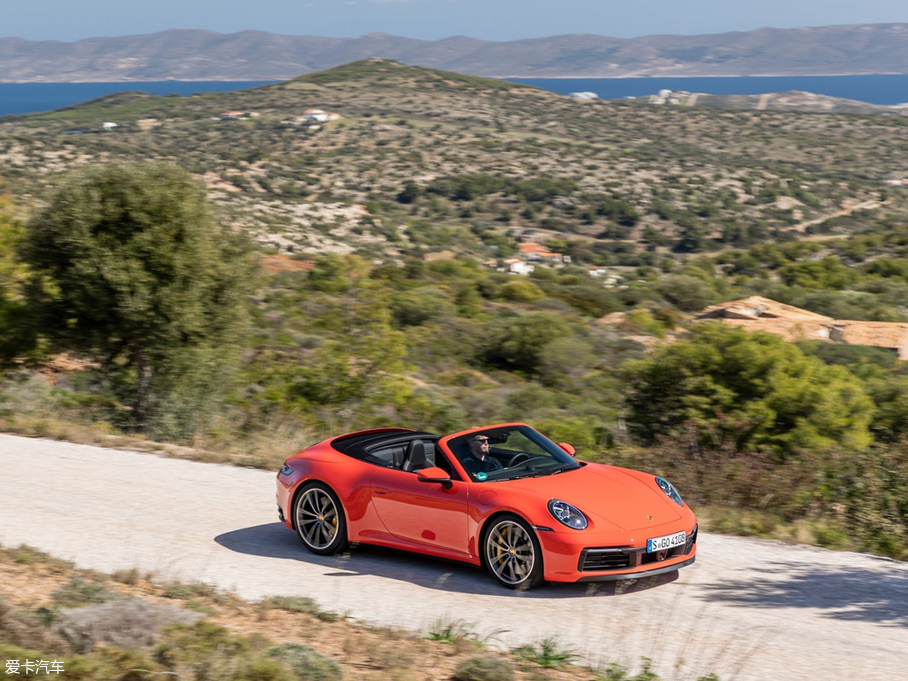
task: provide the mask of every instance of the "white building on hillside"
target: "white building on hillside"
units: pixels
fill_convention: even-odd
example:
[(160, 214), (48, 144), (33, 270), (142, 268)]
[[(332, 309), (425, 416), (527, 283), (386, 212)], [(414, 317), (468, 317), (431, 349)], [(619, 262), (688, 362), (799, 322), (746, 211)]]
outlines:
[(329, 115), (321, 109), (308, 109), (303, 112), (303, 117), (307, 122), (314, 123), (323, 123), (329, 121)]
[(517, 258), (512, 258), (502, 261), (508, 273), (526, 276), (535, 269), (533, 265)]

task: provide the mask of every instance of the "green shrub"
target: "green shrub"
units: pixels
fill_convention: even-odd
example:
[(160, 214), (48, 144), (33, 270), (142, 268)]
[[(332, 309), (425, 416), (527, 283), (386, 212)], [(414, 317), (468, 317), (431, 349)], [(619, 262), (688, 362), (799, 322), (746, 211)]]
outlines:
[(186, 600), (197, 597), (215, 597), (218, 593), (217, 587), (213, 585), (201, 582), (185, 583), (174, 582), (165, 587), (162, 594), (165, 598), (169, 598), (181, 600)]
[(171, 670), (175, 670), (180, 678), (198, 679), (227, 679), (235, 677), (255, 652), (253, 645), (256, 641), (233, 634), (224, 627), (205, 621), (200, 621), (193, 625), (176, 625), (166, 630), (162, 635), (154, 651), (156, 661)]
[[(26, 659), (53, 661), (61, 662), (64, 670), (60, 673), (51, 672), (51, 677), (70, 679), (74, 681), (108, 681), (112, 679), (123, 681), (136, 681), (140, 679), (155, 678), (160, 668), (145, 651), (124, 650), (113, 647), (101, 648), (89, 655), (68, 655), (64, 657), (47, 649), (35, 650), (25, 649), (0, 643), (0, 660), (18, 660), (23, 663)], [(9, 678), (19, 678), (33, 676), (25, 674), (24, 668), (20, 667), (20, 677), (13, 676)], [(41, 676), (46, 676), (42, 671)]]
[(452, 677), (452, 681), (511, 681), (514, 677), (512, 667), (506, 660), (490, 655), (481, 655), (468, 658), (458, 663)]
[(37, 563), (45, 564), (64, 569), (70, 569), (75, 565), (71, 561), (67, 561), (55, 558), (46, 553), (28, 545), (23, 544), (12, 551), (12, 558), (14, 562), (18, 564), (31, 565)]
[(815, 537), (816, 543), (820, 546), (828, 548), (841, 548), (847, 546), (850, 538), (845, 532), (835, 528), (825, 526), (821, 526), (815, 530)]
[(489, 343), (485, 353), (485, 359), (491, 364), (507, 369), (532, 373), (537, 370), (543, 349), (556, 338), (570, 337), (572, 331), (561, 318), (553, 314), (541, 312), (533, 312), (514, 318), (501, 320), (491, 331)]
[(80, 576), (74, 574), (66, 585), (52, 592), (51, 597), (55, 604), (60, 607), (67, 607), (71, 608), (102, 603), (118, 598), (118, 595), (108, 589), (105, 584), (97, 581), (87, 581)]
[(289, 643), (273, 647), (266, 652), (269, 657), (284, 662), (293, 670), (300, 681), (338, 681), (343, 678), (343, 671), (337, 663), (308, 646), (299, 644)]
[(248, 661), (244, 667), (230, 676), (227, 681), (294, 681), (299, 678), (310, 678), (308, 677), (299, 677), (293, 672), (287, 669), (286, 666), (275, 660), (257, 657)]
[(698, 277), (683, 274), (681, 275), (671, 275), (660, 280), (656, 287), (659, 292), (667, 301), (683, 311), (692, 312), (701, 310), (717, 300), (716, 291), (712, 283)]
[(521, 658), (535, 663), (545, 668), (561, 669), (567, 664), (573, 663), (579, 657), (573, 650), (562, 648), (557, 640), (552, 638), (547, 638), (534, 645), (525, 645), (514, 649), (514, 654)]
[(461, 641), (477, 641), (478, 637), (469, 624), (461, 620), (438, 620), (432, 626), (426, 636), (427, 640), (437, 641), (451, 645)]
[(277, 609), (295, 613), (303, 613), (310, 614), (323, 621), (330, 622), (336, 621), (339, 617), (334, 613), (324, 611), (320, 608), (315, 600), (307, 597), (285, 596), (277, 596), (266, 599), (261, 603), (264, 607)]
[[(651, 671), (652, 662), (647, 658), (642, 658), (643, 662), (643, 668), (640, 674), (634, 676), (630, 676), (626, 668), (618, 664), (614, 663), (608, 664), (602, 674), (602, 681), (660, 681), (660, 677)], [(697, 681), (719, 681), (708, 677), (702, 677)]]
[(442, 290), (432, 287), (422, 287), (394, 295), (391, 307), (391, 312), (396, 323), (402, 327), (419, 325), (436, 318), (456, 314), (455, 305), (448, 299), (448, 295)]
[(23, 610), (15, 607), (4, 599), (0, 597), (0, 641), (25, 648), (37, 648), (41, 649), (54, 648), (60, 648), (62, 641), (48, 630), (45, 623), (39, 614)]
[(534, 284), (530, 281), (522, 279), (516, 279), (506, 283), (500, 288), (499, 293), (500, 298), (506, 301), (515, 302), (531, 302), (545, 297), (545, 294)]
[(621, 303), (615, 294), (599, 285), (572, 284), (568, 285), (547, 286), (546, 290), (549, 296), (567, 303), (575, 309), (585, 315), (598, 318), (612, 312), (617, 311), (621, 308)]

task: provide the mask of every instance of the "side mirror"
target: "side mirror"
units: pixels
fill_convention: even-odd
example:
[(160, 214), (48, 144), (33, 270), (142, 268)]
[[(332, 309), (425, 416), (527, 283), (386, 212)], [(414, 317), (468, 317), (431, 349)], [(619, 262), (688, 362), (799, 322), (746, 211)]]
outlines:
[(432, 467), (416, 471), (417, 478), (420, 482), (433, 483), (440, 483), (444, 485), (448, 485), (452, 482), (449, 474), (439, 467)]
[(574, 447), (567, 443), (561, 442), (563, 443), (559, 443), (559, 447), (561, 447), (568, 455), (575, 456), (576, 451)]

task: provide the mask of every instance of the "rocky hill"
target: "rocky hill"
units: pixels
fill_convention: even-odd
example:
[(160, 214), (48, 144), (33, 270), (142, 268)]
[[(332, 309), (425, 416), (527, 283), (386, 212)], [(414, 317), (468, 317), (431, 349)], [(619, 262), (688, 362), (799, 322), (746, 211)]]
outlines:
[[(401, 253), (468, 252), (483, 259), (518, 252), (518, 238), (553, 243), (551, 249), (594, 264), (630, 267), (657, 263), (662, 255), (803, 237), (805, 226), (876, 201), (887, 180), (904, 176), (903, 116), (834, 116), (843, 100), (814, 102), (823, 115), (792, 112), (787, 102), (812, 96), (789, 94), (768, 98), (763, 111), (755, 98), (722, 101), (702, 95), (657, 105), (652, 102), (581, 102), (525, 85), (372, 59), (249, 90), (182, 97), (121, 93), (53, 112), (0, 119), (0, 167), (12, 194), (40, 198), (59, 183), (59, 172), (102, 160), (176, 160), (206, 184), (214, 201), (261, 245), (288, 254), (369, 253), (371, 257), (398, 257)], [(308, 120), (309, 109), (321, 110), (327, 120)]]
[(693, 36), (662, 35), (625, 39), (579, 34), (503, 42), (492, 42), (457, 36), (431, 42), (383, 34), (370, 34), (356, 38), (337, 38), (277, 35), (253, 30), (227, 35), (209, 31), (179, 29), (149, 35), (91, 38), (72, 43), (0, 38), (0, 81), (234, 80), (281, 80), (374, 56), (393, 59), (409, 64), (493, 77), (594, 77), (847, 74), (880, 73), (908, 73), (908, 24), (878, 24), (789, 29), (765, 28), (753, 31)]

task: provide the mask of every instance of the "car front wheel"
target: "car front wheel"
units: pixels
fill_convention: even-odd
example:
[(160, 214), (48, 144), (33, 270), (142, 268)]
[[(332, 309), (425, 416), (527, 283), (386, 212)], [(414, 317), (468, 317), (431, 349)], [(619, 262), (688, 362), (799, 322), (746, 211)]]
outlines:
[(301, 540), (310, 551), (319, 555), (332, 555), (345, 549), (348, 544), (346, 522), (342, 505), (334, 492), (324, 484), (316, 482), (307, 485), (296, 498), (293, 511), (294, 524)]
[(515, 516), (508, 515), (496, 518), (485, 534), (483, 550), (486, 567), (497, 580), (506, 587), (514, 589), (526, 589), (539, 585), (544, 581), (543, 562), (539, 543), (532, 529), (526, 522)]

